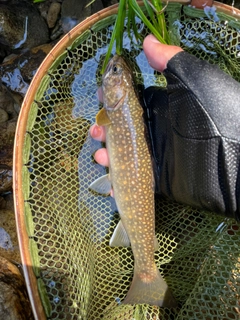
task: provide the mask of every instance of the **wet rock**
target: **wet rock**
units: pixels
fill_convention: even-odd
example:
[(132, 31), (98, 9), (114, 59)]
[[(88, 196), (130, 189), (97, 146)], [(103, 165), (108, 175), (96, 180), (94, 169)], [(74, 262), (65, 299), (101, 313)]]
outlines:
[[(5, 198), (6, 195), (12, 191), (12, 163), (13, 147), (13, 143), (15, 132), (17, 118), (14, 109), (13, 104), (14, 106), (13, 99), (9, 95), (6, 89), (2, 87), (0, 90), (0, 151), (0, 209), (7, 208), (9, 204)], [(12, 120), (8, 120), (9, 118), (13, 118)], [(11, 209), (12, 207), (11, 203), (10, 205)]]
[(0, 42), (7, 50), (12, 51), (28, 48), (32, 48), (45, 43), (49, 42), (49, 32), (46, 23), (35, 6), (29, 1), (22, 0), (17, 3), (14, 1), (8, 1), (6, 4), (0, 3)]
[[(57, 19), (53, 27), (49, 28), (49, 32), (51, 41), (53, 41), (60, 38), (60, 37), (63, 33), (62, 27), (60, 19), (61, 15), (59, 11), (59, 13), (57, 13), (58, 9), (55, 6), (53, 16), (54, 16), (53, 20)], [(47, 16), (51, 15), (52, 17), (52, 13), (50, 9), (52, 3), (58, 3), (57, 6), (59, 6), (60, 4), (60, 10), (61, 12), (61, 4), (62, 0), (57, 0), (59, 1), (53, 0), (55, 2), (52, 2), (52, 0), (47, 0), (38, 4), (38, 10), (39, 10), (41, 15), (45, 20), (47, 23), (48, 24), (47, 20), (50, 18)], [(53, 23), (50, 24), (53, 25)]]
[[(4, 110), (7, 114), (7, 120), (4, 120), (6, 121), (9, 119), (13, 119), (17, 117), (19, 112), (18, 106), (15, 104), (21, 104), (22, 101), (20, 101), (16, 102), (13, 96), (9, 90), (7, 90), (7, 88), (2, 85), (0, 85), (0, 108)], [(0, 123), (3, 122), (5, 122), (4, 121), (0, 121)]]
[(14, 211), (14, 203), (13, 196), (12, 192), (7, 192), (9, 193), (0, 196), (0, 212), (3, 209), (10, 210)]
[(0, 227), (0, 247), (6, 250), (10, 250), (13, 249), (13, 246), (10, 235), (8, 234), (4, 228)]
[(0, 164), (0, 195), (3, 195), (8, 192), (12, 192), (13, 176), (12, 168), (9, 167), (3, 164)]
[(5, 49), (5, 47), (4, 49), (1, 45), (0, 48), (0, 62), (2, 62), (7, 54), (7, 51)]
[(18, 67), (13, 70), (13, 72), (8, 72), (4, 73), (2, 77), (2, 81), (10, 90), (21, 93), (23, 96), (25, 95), (28, 88), (28, 85), (24, 80)]
[[(2, 190), (0, 193), (3, 192), (9, 191), (9, 188), (7, 187), (9, 184), (8, 180), (11, 175), (12, 162), (14, 138), (15, 134), (17, 120), (15, 118), (4, 123), (0, 123), (0, 167), (1, 171), (0, 182), (0, 189)], [(6, 177), (6, 183), (5, 181), (4, 183), (5, 179)], [(3, 185), (5, 186), (3, 189)]]
[[(17, 121), (16, 113), (14, 114), (14, 109), (12, 109), (6, 104), (4, 106), (4, 99), (3, 100), (3, 105), (5, 109), (0, 108), (0, 194), (1, 196), (9, 192), (12, 192), (12, 176), (13, 154), (13, 149), (15, 133)], [(6, 110), (13, 112), (13, 113), (8, 114)], [(11, 115), (14, 118), (9, 119)], [(2, 118), (1, 116), (2, 113)]]
[(27, 51), (19, 55), (15, 55), (11, 57), (5, 62), (0, 66), (0, 75), (2, 79), (2, 83), (9, 89), (14, 92), (16, 92), (24, 96), (33, 77), (41, 63), (46, 56), (55, 44), (53, 41), (51, 44), (42, 45)]
[[(20, 253), (17, 236), (16, 229), (16, 224), (14, 210), (10, 209), (1, 209), (0, 212), (0, 256), (12, 261), (16, 261), (17, 263), (21, 263)], [(5, 206), (7, 205), (7, 201), (5, 199)], [(1, 316), (0, 319), (2, 319)]]
[(51, 34), (50, 38), (52, 41), (56, 40), (62, 35), (63, 35), (64, 32), (63, 31), (62, 24), (60, 20), (58, 20), (56, 26), (51, 30)]
[(6, 207), (6, 201), (4, 197), (2, 196), (0, 196), (0, 210), (3, 209), (7, 208)]
[[(64, 0), (62, 4), (61, 16), (62, 26), (63, 29), (65, 33), (69, 31), (80, 22), (94, 13), (95, 13), (100, 10), (103, 9), (102, 1), (100, 0), (96, 0), (93, 2), (86, 0), (81, 1), (77, 0)], [(91, 4), (89, 5), (90, 2)]]
[[(19, 264), (21, 261), (20, 254), (17, 236), (16, 229), (16, 224), (14, 210), (10, 209), (1, 209), (0, 212), (0, 256), (10, 260), (13, 261), (17, 261)], [(8, 202), (7, 198), (3, 197), (5, 201), (5, 206), (7, 206), (7, 202)], [(0, 319), (2, 319), (1, 316)]]
[(61, 11), (61, 4), (57, 2), (52, 2), (50, 6), (48, 11), (47, 18), (48, 27), (53, 29), (58, 19), (60, 11)]
[(43, 1), (41, 2), (40, 2), (36, 4), (41, 15), (44, 19), (45, 21), (47, 20), (47, 16), (50, 5), (51, 4), (50, 1)]
[(1, 108), (0, 109), (0, 123), (5, 122), (8, 120), (8, 115), (6, 111)]
[(9, 166), (2, 164), (0, 164), (0, 194), (2, 194), (4, 193), (12, 190), (12, 170)]
[(0, 318), (6, 320), (23, 320), (27, 319), (29, 320), (33, 319), (33, 317), (23, 277), (18, 267), (5, 258), (0, 257)]
[[(12, 192), (10, 192), (6, 194), (2, 197), (4, 201), (3, 206), (5, 206), (1, 208), (1, 204), (0, 205), (0, 209), (12, 210), (10, 211), (14, 212), (14, 203), (13, 196)], [(15, 231), (15, 225), (13, 231), (14, 233)], [(1, 202), (1, 199), (0, 201)]]

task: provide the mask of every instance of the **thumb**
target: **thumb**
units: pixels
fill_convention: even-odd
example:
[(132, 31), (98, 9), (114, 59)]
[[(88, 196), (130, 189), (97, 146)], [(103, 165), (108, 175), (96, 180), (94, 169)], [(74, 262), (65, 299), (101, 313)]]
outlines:
[(180, 47), (176, 46), (168, 45), (160, 43), (154, 36), (150, 34), (144, 40), (143, 45), (143, 49), (150, 65), (153, 68), (161, 72), (167, 68), (167, 64), (169, 60), (179, 52), (183, 51)]

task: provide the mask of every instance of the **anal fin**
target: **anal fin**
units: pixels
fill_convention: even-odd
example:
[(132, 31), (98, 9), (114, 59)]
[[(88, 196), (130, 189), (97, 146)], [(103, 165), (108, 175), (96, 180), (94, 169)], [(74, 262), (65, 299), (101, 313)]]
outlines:
[(110, 179), (109, 174), (107, 174), (97, 179), (93, 182), (90, 184), (89, 188), (94, 191), (101, 194), (109, 194), (111, 190), (112, 187)]
[(116, 227), (110, 240), (109, 245), (112, 247), (128, 247), (131, 245), (130, 242), (128, 235), (125, 228), (124, 227), (121, 220), (120, 220)]

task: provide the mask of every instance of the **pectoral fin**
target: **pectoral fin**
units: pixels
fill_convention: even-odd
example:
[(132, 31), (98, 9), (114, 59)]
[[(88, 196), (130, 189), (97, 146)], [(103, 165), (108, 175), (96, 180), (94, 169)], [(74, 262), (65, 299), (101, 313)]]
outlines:
[(96, 121), (97, 125), (102, 126), (106, 126), (111, 124), (111, 121), (108, 116), (107, 112), (105, 108), (103, 108), (97, 113), (96, 117)]
[(107, 174), (97, 179), (93, 182), (90, 184), (89, 188), (94, 191), (101, 194), (109, 194), (111, 190), (112, 187), (110, 179), (109, 174)]
[(110, 240), (110, 241), (109, 245), (112, 247), (119, 247), (123, 246), (124, 247), (128, 247), (131, 245), (130, 242), (128, 235), (125, 228), (124, 227), (121, 220), (120, 220), (116, 227)]

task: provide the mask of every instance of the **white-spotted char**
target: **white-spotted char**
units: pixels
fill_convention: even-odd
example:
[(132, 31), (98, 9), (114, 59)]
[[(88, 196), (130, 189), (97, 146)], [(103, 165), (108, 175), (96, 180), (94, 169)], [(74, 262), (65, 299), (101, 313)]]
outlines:
[(154, 253), (158, 245), (155, 234), (154, 182), (151, 156), (149, 150), (146, 140), (145, 127), (143, 117), (143, 110), (140, 104), (134, 88), (132, 74), (131, 70), (122, 57), (116, 55), (110, 60), (102, 79), (103, 101), (103, 109), (101, 109), (96, 118), (97, 124), (106, 126), (106, 143), (110, 161), (109, 174), (96, 180), (91, 184), (90, 188), (101, 193), (108, 193), (113, 186), (114, 196), (121, 219), (115, 230), (110, 242), (110, 246), (126, 246), (131, 245), (134, 257), (134, 274), (132, 283), (128, 293), (123, 303), (135, 304), (144, 303), (161, 306), (170, 307), (175, 307), (176, 303), (170, 292), (166, 283), (161, 276), (154, 259)]

